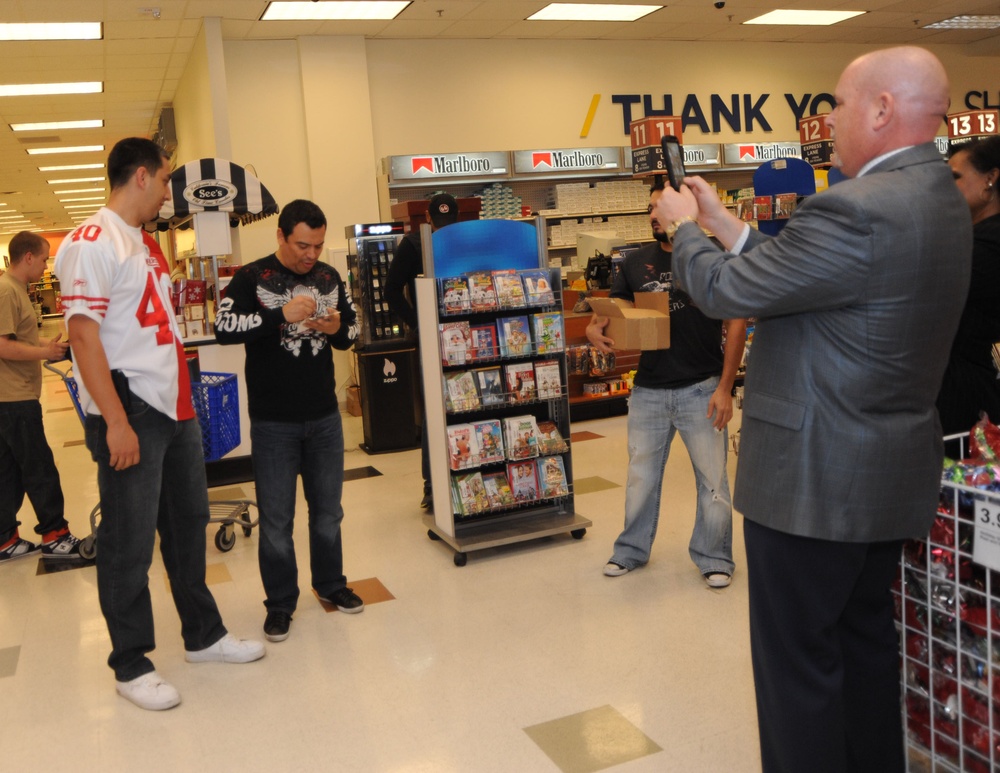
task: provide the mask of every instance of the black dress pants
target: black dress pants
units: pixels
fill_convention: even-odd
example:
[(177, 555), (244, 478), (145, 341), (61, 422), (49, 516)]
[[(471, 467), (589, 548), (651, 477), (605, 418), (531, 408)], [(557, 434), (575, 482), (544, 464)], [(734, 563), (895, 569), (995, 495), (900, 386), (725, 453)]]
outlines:
[(744, 519), (749, 585), (751, 644), (763, 773), (903, 773), (905, 762), (900, 696), (899, 640), (893, 620), (893, 602), (890, 589), (900, 557), (902, 541), (874, 543), (845, 543), (806, 538), (777, 531)]

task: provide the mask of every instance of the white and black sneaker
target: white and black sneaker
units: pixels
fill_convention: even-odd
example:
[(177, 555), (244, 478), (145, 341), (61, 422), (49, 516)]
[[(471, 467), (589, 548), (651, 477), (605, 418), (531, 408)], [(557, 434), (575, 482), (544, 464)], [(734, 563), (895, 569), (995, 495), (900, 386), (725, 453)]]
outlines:
[(0, 549), (0, 562), (8, 561), (29, 556), (36, 553), (40, 550), (40, 546), (18, 537), (16, 537), (9, 542), (4, 548)]
[(621, 576), (629, 572), (630, 568), (621, 565), (613, 561), (609, 561), (605, 566), (602, 573), (606, 576), (613, 577)]
[(41, 546), (42, 558), (48, 560), (67, 560), (80, 559), (80, 548), (81, 540), (72, 535), (67, 529), (65, 532), (49, 542), (43, 542)]

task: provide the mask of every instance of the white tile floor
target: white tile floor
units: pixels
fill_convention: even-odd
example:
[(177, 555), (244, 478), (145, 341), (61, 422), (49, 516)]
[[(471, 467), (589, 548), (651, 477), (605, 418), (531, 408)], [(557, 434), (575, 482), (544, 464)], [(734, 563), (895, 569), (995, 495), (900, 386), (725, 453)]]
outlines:
[[(344, 560), (349, 580), (376, 578), (395, 599), (369, 604), (361, 615), (329, 614), (309, 592), (308, 576), (288, 641), (269, 645), (266, 659), (250, 665), (187, 664), (159, 558), (150, 575), (158, 637), (154, 663), (182, 691), (182, 706), (164, 713), (143, 712), (116, 696), (106, 660), (110, 645), (97, 600), (94, 567), (41, 575), (33, 558), (0, 566), (0, 707), (5, 732), (0, 769), (12, 771), (446, 771), (661, 771), (749, 773), (760, 770), (749, 653), (741, 518), (735, 515), (736, 576), (730, 589), (710, 591), (686, 555), (694, 508), (694, 480), (683, 446), (677, 442), (668, 466), (663, 511), (653, 559), (647, 567), (618, 579), (600, 573), (621, 524), (626, 466), (624, 417), (579, 423), (574, 427), (604, 436), (573, 444), (575, 477), (601, 477), (617, 486), (577, 496), (576, 507), (595, 524), (580, 542), (566, 536), (470, 554), (467, 567), (457, 568), (445, 543), (429, 541), (419, 509), (419, 451), (369, 456), (359, 449), (362, 420), (346, 416), (347, 468), (373, 466), (383, 474), (345, 484)], [(60, 467), (71, 526), (81, 536), (88, 533), (87, 514), (98, 499), (93, 465), (81, 444), (82, 430), (58, 379), (46, 375), (43, 397), (48, 438)], [(211, 584), (228, 627), (237, 635), (260, 637), (264, 613), (254, 534), (223, 555), (215, 549), (208, 532)], [(300, 501), (297, 538), (300, 568), (308, 567), (304, 504)], [(35, 520), (26, 502), (21, 533), (30, 537)]]

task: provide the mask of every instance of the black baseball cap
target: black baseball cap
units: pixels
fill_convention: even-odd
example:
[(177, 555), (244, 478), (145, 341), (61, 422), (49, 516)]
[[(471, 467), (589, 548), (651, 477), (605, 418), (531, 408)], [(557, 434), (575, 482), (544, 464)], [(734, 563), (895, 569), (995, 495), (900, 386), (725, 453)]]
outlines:
[(456, 199), (450, 194), (445, 192), (441, 192), (434, 195), (430, 200), (428, 207), (428, 211), (433, 224), (437, 227), (454, 223), (458, 221), (458, 205)]

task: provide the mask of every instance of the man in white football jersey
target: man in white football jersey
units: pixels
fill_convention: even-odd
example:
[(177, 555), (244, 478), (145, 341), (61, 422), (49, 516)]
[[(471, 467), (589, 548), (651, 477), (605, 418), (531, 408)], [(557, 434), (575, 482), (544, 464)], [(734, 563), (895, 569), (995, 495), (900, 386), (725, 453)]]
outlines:
[(227, 632), (205, 579), (205, 533), (209, 512), (201, 433), (192, 404), (189, 377), (172, 305), (168, 265), (154, 240), (142, 230), (169, 197), (170, 165), (168, 155), (149, 139), (131, 138), (118, 141), (108, 157), (109, 202), (62, 241), (54, 267), (64, 289), (62, 301), (79, 380), (81, 404), (86, 414), (86, 442), (97, 465), (102, 517), (98, 532), (98, 594), (113, 645), (108, 664), (115, 672), (117, 693), (144, 709), (168, 709), (180, 702), (179, 691), (157, 674), (146, 654), (156, 648), (148, 576), (157, 531), (189, 662), (251, 662), (266, 654), (262, 642), (238, 639)]

